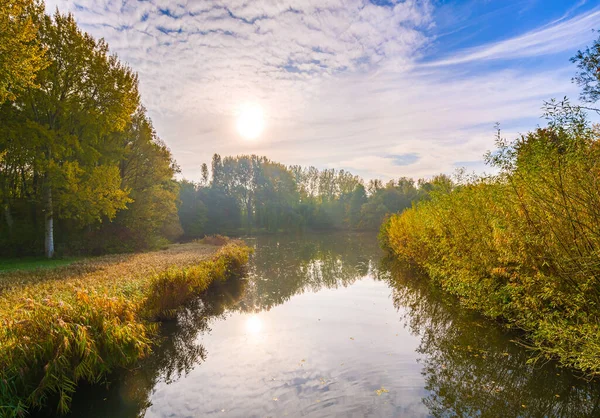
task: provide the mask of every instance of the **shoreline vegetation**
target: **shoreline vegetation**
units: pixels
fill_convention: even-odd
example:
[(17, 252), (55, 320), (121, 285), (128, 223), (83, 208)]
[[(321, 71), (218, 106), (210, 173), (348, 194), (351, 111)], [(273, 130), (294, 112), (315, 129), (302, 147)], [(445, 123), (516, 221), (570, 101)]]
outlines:
[(105, 256), (76, 262), (69, 266), (35, 271), (16, 271), (0, 274), (0, 416), (15, 417), (25, 415), (29, 409), (55, 407), (59, 413), (67, 412), (78, 382), (100, 383), (112, 372), (119, 368), (131, 366), (151, 352), (160, 321), (176, 320), (177, 310), (205, 291), (212, 282), (241, 277), (252, 250), (240, 241), (228, 241), (219, 237), (190, 243), (170, 245), (166, 250), (145, 253)]
[(499, 170), (498, 175), (462, 177), (447, 187), (432, 191), (430, 200), (420, 202), (402, 213), (391, 216), (382, 227), (380, 235), (382, 246), (399, 259), (415, 264), (438, 286), (456, 298), (462, 306), (503, 322), (509, 327), (525, 331), (526, 340), (521, 344), (534, 352), (532, 360), (558, 359), (561, 364), (581, 371), (589, 378), (600, 376), (600, 193), (600, 131), (598, 126), (591, 126), (576, 114), (570, 114), (570, 124), (551, 124), (545, 128), (540, 128), (512, 142), (507, 142), (498, 135), (497, 151), (487, 155), (488, 162)]
[(600, 113), (594, 105), (600, 100), (600, 38), (590, 47), (577, 53), (571, 60), (579, 70), (573, 80), (581, 89), (580, 99), (585, 105), (573, 105), (567, 98), (545, 102), (544, 109), (548, 124), (511, 141), (504, 139), (498, 126), (495, 151), (486, 153), (485, 161), (496, 173), (491, 175), (466, 175), (460, 171), (452, 182), (431, 191), (429, 199), (413, 204), (412, 208), (391, 216), (380, 228), (381, 246), (395, 257), (419, 267), (434, 284), (456, 298), (462, 306), (504, 323), (507, 327), (522, 330), (526, 338), (521, 344), (533, 353), (531, 361), (557, 359), (561, 365), (581, 371), (586, 378), (595, 379), (600, 375), (600, 124), (591, 122), (586, 112)]

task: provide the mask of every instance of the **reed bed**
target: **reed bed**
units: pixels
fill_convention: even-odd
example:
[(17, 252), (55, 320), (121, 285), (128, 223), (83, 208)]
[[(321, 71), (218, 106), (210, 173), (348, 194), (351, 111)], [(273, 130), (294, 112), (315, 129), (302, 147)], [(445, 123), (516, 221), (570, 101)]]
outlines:
[(0, 417), (16, 417), (25, 415), (30, 408), (41, 408), (55, 403), (58, 413), (67, 413), (77, 383), (83, 380), (92, 383), (100, 381), (117, 368), (130, 366), (150, 352), (158, 321), (174, 318), (178, 308), (207, 289), (213, 281), (226, 279), (243, 274), (251, 250), (240, 242), (232, 242), (219, 247), (200, 242), (173, 245), (163, 251), (129, 255), (110, 256), (81, 261), (67, 267), (29, 272), (16, 272), (0, 274)]

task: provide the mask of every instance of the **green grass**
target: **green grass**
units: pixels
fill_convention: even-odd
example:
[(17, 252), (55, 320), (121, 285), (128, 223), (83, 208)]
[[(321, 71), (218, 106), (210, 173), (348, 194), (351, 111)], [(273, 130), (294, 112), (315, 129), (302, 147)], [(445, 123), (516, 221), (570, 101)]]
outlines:
[(70, 258), (50, 259), (39, 257), (24, 257), (22, 258), (18, 258), (0, 259), (0, 272), (5, 272), (21, 270), (28, 271), (28, 270), (45, 269), (49, 269), (67, 266), (77, 261), (81, 260), (81, 258)]

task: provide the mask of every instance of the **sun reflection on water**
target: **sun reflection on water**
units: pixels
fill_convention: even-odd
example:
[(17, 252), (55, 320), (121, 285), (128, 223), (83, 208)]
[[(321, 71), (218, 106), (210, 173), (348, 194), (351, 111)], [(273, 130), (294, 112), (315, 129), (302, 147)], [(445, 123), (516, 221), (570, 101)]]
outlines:
[(263, 323), (262, 320), (255, 315), (251, 315), (246, 321), (246, 331), (251, 334), (259, 334), (263, 327)]

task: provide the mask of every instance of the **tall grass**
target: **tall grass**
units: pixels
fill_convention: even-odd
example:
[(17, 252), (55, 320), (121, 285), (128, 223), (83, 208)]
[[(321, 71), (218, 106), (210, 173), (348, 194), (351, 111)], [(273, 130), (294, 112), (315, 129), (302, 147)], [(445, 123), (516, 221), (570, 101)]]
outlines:
[(397, 256), (411, 261), (423, 268), (434, 282), (458, 298), (462, 304), (525, 331), (528, 338), (523, 344), (537, 351), (538, 357), (557, 358), (565, 365), (581, 370), (590, 376), (600, 376), (600, 136), (597, 129), (551, 127), (538, 130), (512, 143), (499, 142), (499, 151), (489, 156), (490, 161), (502, 169), (498, 176), (475, 179), (458, 186), (451, 193), (434, 193), (432, 199), (390, 219), (382, 228), (383, 244)]
[(134, 255), (106, 257), (91, 261), (82, 261), (70, 267), (49, 271), (23, 272), (0, 276), (0, 416), (14, 417), (24, 415), (28, 409), (44, 407), (50, 402), (56, 402), (57, 411), (62, 414), (68, 411), (72, 395), (79, 381), (98, 382), (118, 367), (130, 366), (150, 352), (157, 328), (156, 321), (173, 318), (177, 308), (204, 291), (213, 282), (242, 274), (251, 250), (240, 243), (232, 242), (218, 249), (205, 244), (195, 243), (173, 246), (165, 251)]

